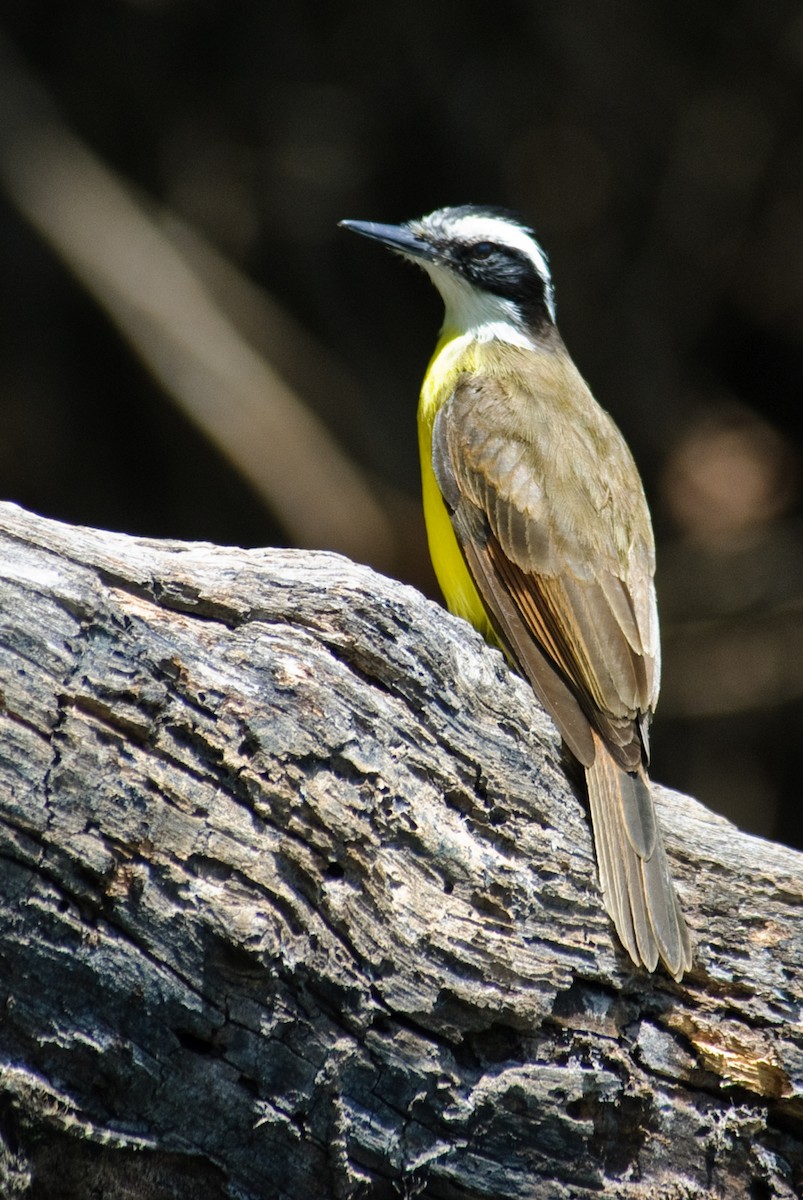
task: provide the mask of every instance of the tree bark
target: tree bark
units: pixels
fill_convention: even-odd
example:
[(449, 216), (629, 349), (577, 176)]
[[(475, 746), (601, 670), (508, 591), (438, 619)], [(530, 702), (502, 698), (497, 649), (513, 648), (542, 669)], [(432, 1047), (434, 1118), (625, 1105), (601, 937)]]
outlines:
[(556, 733), (528, 688), (471, 629), (410, 589), (333, 554), (161, 542), (64, 526), (4, 504), (0, 508), (0, 722), (0, 1194), (5, 1197), (269, 1198), (430, 1196), (445, 1200), (594, 1198), (794, 1197), (803, 1186), (803, 857), (745, 834), (688, 798), (656, 788), (671, 862), (697, 947), (694, 971), (681, 983), (635, 970), (616, 942), (600, 900), (584, 803), (567, 775)]

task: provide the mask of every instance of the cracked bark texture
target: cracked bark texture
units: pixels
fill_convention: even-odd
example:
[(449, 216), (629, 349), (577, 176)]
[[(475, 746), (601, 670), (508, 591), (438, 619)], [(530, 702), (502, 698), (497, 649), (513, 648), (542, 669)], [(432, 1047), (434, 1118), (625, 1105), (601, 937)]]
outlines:
[(697, 946), (695, 968), (682, 984), (636, 971), (617, 945), (601, 904), (584, 806), (567, 779), (556, 734), (526, 685), (468, 628), (410, 589), (332, 554), (158, 542), (62, 525), (1, 505), (0, 725), (0, 1194), (4, 1197), (268, 1198), (429, 1196), (447, 1199), (794, 1197), (803, 1188), (803, 858), (790, 850), (746, 835), (686, 797), (660, 791), (658, 799), (673, 868)]

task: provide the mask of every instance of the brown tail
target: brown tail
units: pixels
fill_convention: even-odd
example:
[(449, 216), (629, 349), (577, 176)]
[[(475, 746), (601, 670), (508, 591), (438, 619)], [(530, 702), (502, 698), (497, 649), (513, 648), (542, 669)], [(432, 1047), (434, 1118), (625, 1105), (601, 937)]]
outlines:
[(595, 760), (586, 771), (590, 805), (600, 879), (605, 905), (621, 940), (634, 962), (654, 971), (660, 957), (670, 974), (678, 981), (691, 966), (692, 952), (688, 930), (675, 893), (646, 773), (628, 773), (616, 763), (595, 732)]

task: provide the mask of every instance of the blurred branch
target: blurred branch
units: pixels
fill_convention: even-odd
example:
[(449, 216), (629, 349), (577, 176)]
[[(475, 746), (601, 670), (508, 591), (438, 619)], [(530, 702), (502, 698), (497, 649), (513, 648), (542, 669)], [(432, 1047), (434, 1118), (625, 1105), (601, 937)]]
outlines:
[[(0, 178), (10, 198), (96, 300), (169, 395), (250, 482), (274, 512), (294, 543), (330, 548), (382, 567), (392, 565), (394, 537), (392, 525), (369, 485), (294, 391), (228, 320), (199, 277), (132, 192), (63, 123), (47, 95), (4, 42), (0, 41)], [(311, 340), (305, 352), (314, 355)]]
[[(214, 303), (253, 349), (268, 360), (286, 383), (298, 394), (307, 398), (316, 411), (329, 415), (341, 424), (356, 415), (362, 401), (359, 386), (346, 366), (303, 326), (273, 297), (241, 271), (233, 261), (184, 219), (168, 208), (158, 214), (160, 232), (168, 239), (182, 259), (212, 297)], [(387, 487), (383, 481), (382, 490), (384, 496)]]

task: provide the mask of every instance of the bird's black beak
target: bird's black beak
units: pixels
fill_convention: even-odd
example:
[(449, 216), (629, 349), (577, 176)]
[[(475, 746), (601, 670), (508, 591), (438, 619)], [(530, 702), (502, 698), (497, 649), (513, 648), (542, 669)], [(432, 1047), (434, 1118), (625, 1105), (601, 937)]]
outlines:
[(435, 256), (435, 250), (431, 243), (416, 234), (406, 225), (393, 225), (351, 220), (340, 220), (339, 225), (367, 237), (378, 241), (406, 257), (419, 260), (432, 260)]

